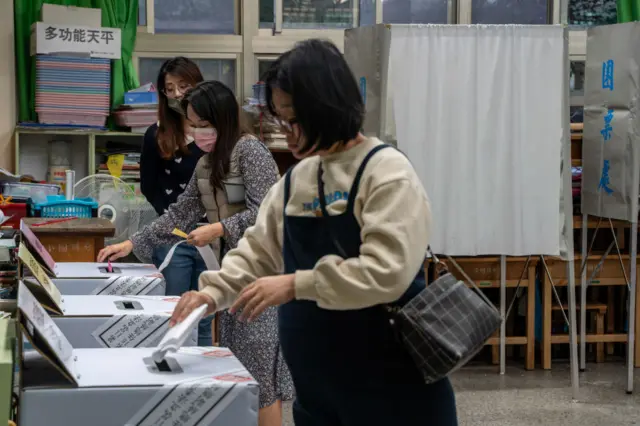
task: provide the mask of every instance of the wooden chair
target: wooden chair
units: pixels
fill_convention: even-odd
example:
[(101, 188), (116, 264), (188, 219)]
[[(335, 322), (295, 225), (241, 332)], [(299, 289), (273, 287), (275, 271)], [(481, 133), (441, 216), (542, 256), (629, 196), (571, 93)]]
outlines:
[[(608, 307), (606, 304), (598, 303), (590, 303), (586, 306), (589, 317), (590, 315), (591, 330), (590, 334), (599, 337), (605, 335), (605, 318), (607, 313)], [(601, 341), (596, 341), (596, 362), (600, 363), (605, 361), (605, 344)], [(552, 307), (552, 311), (560, 311), (560, 307), (556, 305)], [(566, 312), (568, 311), (568, 305), (563, 305), (562, 309)], [(577, 306), (578, 311), (581, 306)], [(550, 360), (548, 360), (549, 366), (550, 368)], [(554, 343), (552, 337), (551, 342)]]

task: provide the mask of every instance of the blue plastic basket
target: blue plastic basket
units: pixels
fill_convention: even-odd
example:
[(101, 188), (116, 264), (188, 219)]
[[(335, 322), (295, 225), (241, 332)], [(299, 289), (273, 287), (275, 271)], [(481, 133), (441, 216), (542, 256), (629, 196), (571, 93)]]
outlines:
[(73, 200), (66, 200), (64, 196), (58, 195), (49, 195), (46, 203), (30, 203), (30, 212), (32, 217), (57, 218), (75, 217), (80, 218), (89, 218), (97, 216), (98, 203), (91, 198), (77, 198)]

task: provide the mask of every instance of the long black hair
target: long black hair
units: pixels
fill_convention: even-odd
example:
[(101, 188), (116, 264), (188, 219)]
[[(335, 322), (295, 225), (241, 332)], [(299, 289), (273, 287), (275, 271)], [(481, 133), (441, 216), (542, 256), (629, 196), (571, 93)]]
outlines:
[(157, 88), (159, 100), (158, 105), (158, 113), (159, 123), (156, 136), (160, 150), (161, 156), (166, 159), (172, 158), (179, 149), (183, 154), (188, 155), (189, 151), (185, 142), (185, 134), (183, 126), (183, 116), (169, 108), (168, 103), (168, 99), (165, 93), (165, 80), (167, 73), (180, 78), (190, 85), (194, 86), (204, 80), (199, 68), (194, 62), (187, 58), (183, 57), (175, 57), (164, 62), (157, 77)]
[(209, 122), (217, 131), (217, 141), (214, 149), (208, 155), (208, 165), (211, 169), (210, 182), (212, 188), (222, 188), (222, 182), (229, 171), (232, 150), (240, 137), (247, 133), (241, 123), (239, 105), (231, 89), (219, 81), (203, 81), (185, 94), (182, 103), (182, 107), (186, 114), (189, 105), (200, 119)]
[(361, 130), (364, 118), (365, 108), (357, 82), (346, 61), (336, 46), (328, 41), (311, 39), (300, 43), (277, 59), (262, 78), (266, 85), (266, 98), (269, 110), (273, 115), (277, 115), (272, 99), (274, 87), (279, 89), (291, 96), (296, 121), (306, 139), (305, 145), (301, 148), (301, 152), (308, 153), (327, 149), (338, 143), (342, 144), (354, 139)]

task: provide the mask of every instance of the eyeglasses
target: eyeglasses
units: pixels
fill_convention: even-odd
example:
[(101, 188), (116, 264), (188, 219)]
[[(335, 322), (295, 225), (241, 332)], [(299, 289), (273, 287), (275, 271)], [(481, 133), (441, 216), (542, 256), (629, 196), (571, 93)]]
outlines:
[(175, 93), (178, 92), (178, 96), (183, 95), (189, 90), (193, 87), (192, 86), (188, 84), (181, 84), (176, 87), (169, 88), (165, 88), (163, 89), (163, 93), (168, 97), (174, 96)]
[(295, 119), (295, 118), (287, 120), (282, 119), (282, 118), (277, 117), (276, 116), (275, 121), (280, 128), (283, 132), (289, 134), (293, 133), (293, 126), (299, 122)]

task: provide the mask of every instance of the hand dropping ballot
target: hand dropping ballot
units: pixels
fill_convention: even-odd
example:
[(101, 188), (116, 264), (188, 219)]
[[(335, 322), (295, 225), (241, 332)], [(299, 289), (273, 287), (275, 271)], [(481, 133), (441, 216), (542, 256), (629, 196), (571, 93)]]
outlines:
[(113, 296), (138, 295), (161, 296), (165, 295), (165, 284), (164, 277), (154, 265), (148, 264), (111, 263), (73, 262), (55, 262), (49, 251), (56, 252), (66, 251), (70, 252), (86, 250), (86, 246), (79, 243), (42, 244), (30, 228), (23, 220), (20, 225), (21, 241), (54, 284), (63, 296), (74, 295), (109, 295)]
[[(203, 247), (196, 247), (196, 248), (202, 257), (208, 270), (212, 271), (216, 271), (220, 269), (220, 266), (217, 258), (210, 244)], [(183, 244), (187, 242), (188, 235), (184, 232), (176, 228), (171, 232), (174, 235), (184, 239), (178, 242), (172, 246), (164, 260), (158, 269), (161, 271), (165, 269), (169, 265), (177, 247), (181, 244)]]
[(189, 336), (191, 331), (205, 315), (208, 306), (204, 304), (192, 312), (184, 321), (170, 328), (158, 345), (157, 349), (153, 353), (152, 358), (155, 363), (158, 364), (165, 362), (165, 357), (168, 352), (176, 352), (185, 342)]

